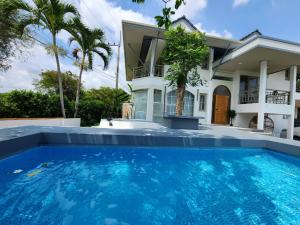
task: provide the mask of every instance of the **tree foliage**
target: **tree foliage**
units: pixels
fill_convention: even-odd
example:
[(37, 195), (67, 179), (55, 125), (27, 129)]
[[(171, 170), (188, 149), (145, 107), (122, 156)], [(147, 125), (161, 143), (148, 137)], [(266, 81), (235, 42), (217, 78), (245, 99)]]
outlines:
[(187, 85), (195, 86), (198, 85), (201, 80), (200, 74), (197, 67), (203, 64), (207, 60), (209, 52), (209, 48), (206, 44), (205, 35), (198, 31), (192, 32), (188, 32), (180, 26), (169, 30), (165, 32), (166, 45), (163, 51), (162, 56), (164, 63), (170, 65), (170, 66), (165, 77), (166, 80), (169, 81), (169, 85), (177, 88), (177, 96), (176, 111), (176, 115), (182, 115), (183, 105), (184, 92)]
[[(0, 94), (0, 112), (1, 118), (34, 118), (59, 117), (61, 116), (60, 112), (59, 95), (55, 94), (47, 94), (39, 92), (28, 91), (24, 90), (15, 90), (8, 93), (4, 93)], [(70, 115), (72, 108), (72, 103), (66, 97), (66, 109), (67, 115)]]
[[(38, 90), (44, 93), (53, 94), (59, 94), (59, 86), (57, 80), (57, 71), (54, 71), (50, 70), (48, 71), (44, 71), (39, 74), (39, 79), (34, 80), (33, 84), (37, 89)], [(69, 100), (74, 100), (76, 95), (77, 82), (78, 78), (76, 75), (69, 71), (62, 73), (62, 82), (63, 86), (64, 94)]]
[(197, 67), (203, 64), (208, 57), (209, 49), (206, 44), (205, 35), (202, 33), (197, 31), (195, 32), (188, 32), (180, 26), (177, 27), (169, 30), (170, 31), (165, 32), (166, 44), (162, 57), (164, 62), (171, 66), (167, 74), (166, 78), (169, 82), (170, 85), (176, 86), (191, 84), (189, 85), (195, 86), (199, 84), (200, 80), (200, 75), (197, 71)]
[(15, 10), (10, 11), (6, 11), (4, 6), (5, 2), (4, 0), (0, 0), (0, 71), (5, 71), (10, 68), (11, 61), (11, 57), (15, 56), (20, 53), (22, 53), (25, 48), (31, 46), (32, 43), (28, 37), (29, 30), (25, 30), (26, 35), (22, 36), (18, 29), (19, 21), (22, 18), (19, 12)]
[[(73, 55), (79, 64), (80, 69), (79, 74), (79, 78), (77, 84), (74, 119), (77, 117), (79, 104), (81, 83), (82, 78), (83, 70), (89, 69), (93, 69), (94, 54), (98, 56), (102, 59), (104, 65), (104, 69), (106, 69), (108, 65), (111, 54), (112, 56), (112, 51), (109, 45), (105, 41), (104, 32), (100, 29), (91, 29), (84, 25), (80, 20), (80, 18), (75, 17), (71, 22), (67, 29), (72, 36), (70, 39), (70, 44), (74, 42), (77, 46), (73, 51)], [(82, 53), (80, 58), (79, 53)]]
[[(60, 110), (60, 102), (59, 95), (54, 92), (45, 93), (22, 90), (15, 90), (8, 93), (4, 93), (0, 94), (0, 118), (46, 118), (61, 117)], [(91, 126), (99, 124), (100, 119), (103, 118), (112, 117), (121, 115), (121, 111), (122, 103), (128, 100), (129, 96), (127, 93), (122, 90), (118, 90), (120, 96), (116, 106), (113, 100), (116, 90), (111, 88), (104, 87), (102, 88), (83, 91), (82, 96), (83, 96), (79, 103), (80, 104), (79, 113), (81, 120), (81, 126)], [(67, 117), (72, 117), (74, 113), (74, 100), (70, 98), (69, 100), (65, 94), (65, 101)]]
[(65, 113), (64, 98), (63, 94), (61, 73), (60, 68), (59, 55), (57, 43), (57, 35), (60, 31), (65, 30), (68, 25), (70, 19), (70, 15), (79, 16), (77, 9), (71, 4), (62, 2), (61, 0), (34, 0), (29, 3), (25, 0), (0, 0), (4, 2), (2, 6), (5, 12), (13, 12), (17, 11), (21, 16), (18, 22), (18, 30), (23, 34), (24, 30), (29, 27), (36, 27), (47, 30), (51, 33), (52, 37), (52, 45), (51, 49), (53, 50), (57, 66), (60, 99), (62, 115), (66, 117)]
[[(175, 13), (175, 11), (171, 8), (173, 7), (168, 7), (167, 4), (172, 1), (170, 0), (162, 0), (162, 1), (165, 5), (163, 9), (162, 10), (162, 15), (156, 16), (155, 17), (157, 23), (159, 27), (163, 27), (167, 29), (171, 26), (172, 22), (171, 19), (171, 15), (174, 15)], [(177, 10), (181, 5), (185, 4), (185, 0), (175, 0), (175, 2), (174, 9)], [(146, 1), (144, 0), (132, 0), (132, 2), (140, 3), (144, 3)]]

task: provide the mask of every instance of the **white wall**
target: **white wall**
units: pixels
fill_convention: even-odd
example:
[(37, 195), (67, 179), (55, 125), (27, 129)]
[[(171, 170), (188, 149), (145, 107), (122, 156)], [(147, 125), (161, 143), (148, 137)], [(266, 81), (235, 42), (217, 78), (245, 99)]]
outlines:
[(267, 76), (267, 89), (281, 90), (284, 91), (290, 91), (290, 82), (289, 80), (285, 80), (285, 71), (281, 71), (276, 73), (275, 73)]
[(187, 30), (187, 31), (192, 32), (196, 30), (185, 20), (180, 20), (178, 21), (172, 25), (174, 27), (181, 26)]
[(44, 118), (42, 119), (16, 119), (0, 120), (0, 126), (1, 128), (8, 127), (27, 126), (50, 126), (69, 127), (80, 127), (80, 118), (74, 118), (68, 119), (58, 118), (50, 119)]
[(274, 124), (274, 130), (273, 135), (277, 137), (280, 137), (280, 132), (281, 134), (282, 129), (288, 129), (288, 119), (283, 119), (283, 115), (277, 115), (269, 114), (268, 116), (273, 120)]
[(251, 119), (258, 114), (256, 113), (238, 113), (235, 119), (234, 120), (234, 124), (233, 122), (234, 126), (235, 126), (243, 128), (249, 128), (249, 124)]

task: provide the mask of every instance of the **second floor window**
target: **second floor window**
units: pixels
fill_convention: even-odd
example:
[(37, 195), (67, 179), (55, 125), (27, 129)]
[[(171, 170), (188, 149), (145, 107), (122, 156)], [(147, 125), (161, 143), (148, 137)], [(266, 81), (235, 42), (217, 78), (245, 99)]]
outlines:
[(290, 79), (290, 70), (288, 69), (286, 70), (285, 71), (285, 80), (289, 81)]
[(199, 97), (199, 111), (205, 111), (206, 109), (206, 94), (202, 94), (202, 92)]

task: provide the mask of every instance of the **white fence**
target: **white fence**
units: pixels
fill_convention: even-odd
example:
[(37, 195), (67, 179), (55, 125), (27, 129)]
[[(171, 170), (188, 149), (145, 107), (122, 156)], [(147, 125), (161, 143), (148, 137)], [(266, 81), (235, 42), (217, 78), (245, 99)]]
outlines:
[(69, 127), (80, 127), (80, 118), (72, 118), (68, 119), (60, 118), (18, 118), (14, 119), (0, 119), (0, 128), (9, 127), (28, 126), (50, 126)]

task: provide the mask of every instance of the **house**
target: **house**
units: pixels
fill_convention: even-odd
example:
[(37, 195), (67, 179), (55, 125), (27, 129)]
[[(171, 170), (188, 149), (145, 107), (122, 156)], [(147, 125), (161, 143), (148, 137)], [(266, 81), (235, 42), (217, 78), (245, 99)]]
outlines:
[[(300, 44), (265, 36), (257, 30), (239, 40), (236, 40), (208, 35), (206, 36), (210, 51), (209, 59), (205, 65), (199, 65), (198, 71), (200, 72), (202, 81), (198, 87), (187, 87), (184, 99), (184, 111), (182, 115), (199, 117), (199, 123), (206, 124), (229, 124), (228, 110), (233, 109), (238, 113), (233, 125), (238, 127), (272, 131), (275, 136), (280, 136), (282, 130), (286, 128), (288, 138), (293, 139), (294, 120), (300, 113), (300, 91), (296, 87), (300, 62)], [(160, 56), (164, 48), (164, 30), (155, 26), (128, 21), (122, 21), (126, 74), (126, 79), (132, 82), (134, 101), (134, 118), (158, 122), (162, 121), (164, 115), (175, 115), (176, 92), (163, 78), (168, 69), (168, 65), (162, 65)], [(182, 17), (172, 23), (174, 27), (180, 25), (189, 31), (194, 31), (198, 29), (186, 18)]]

